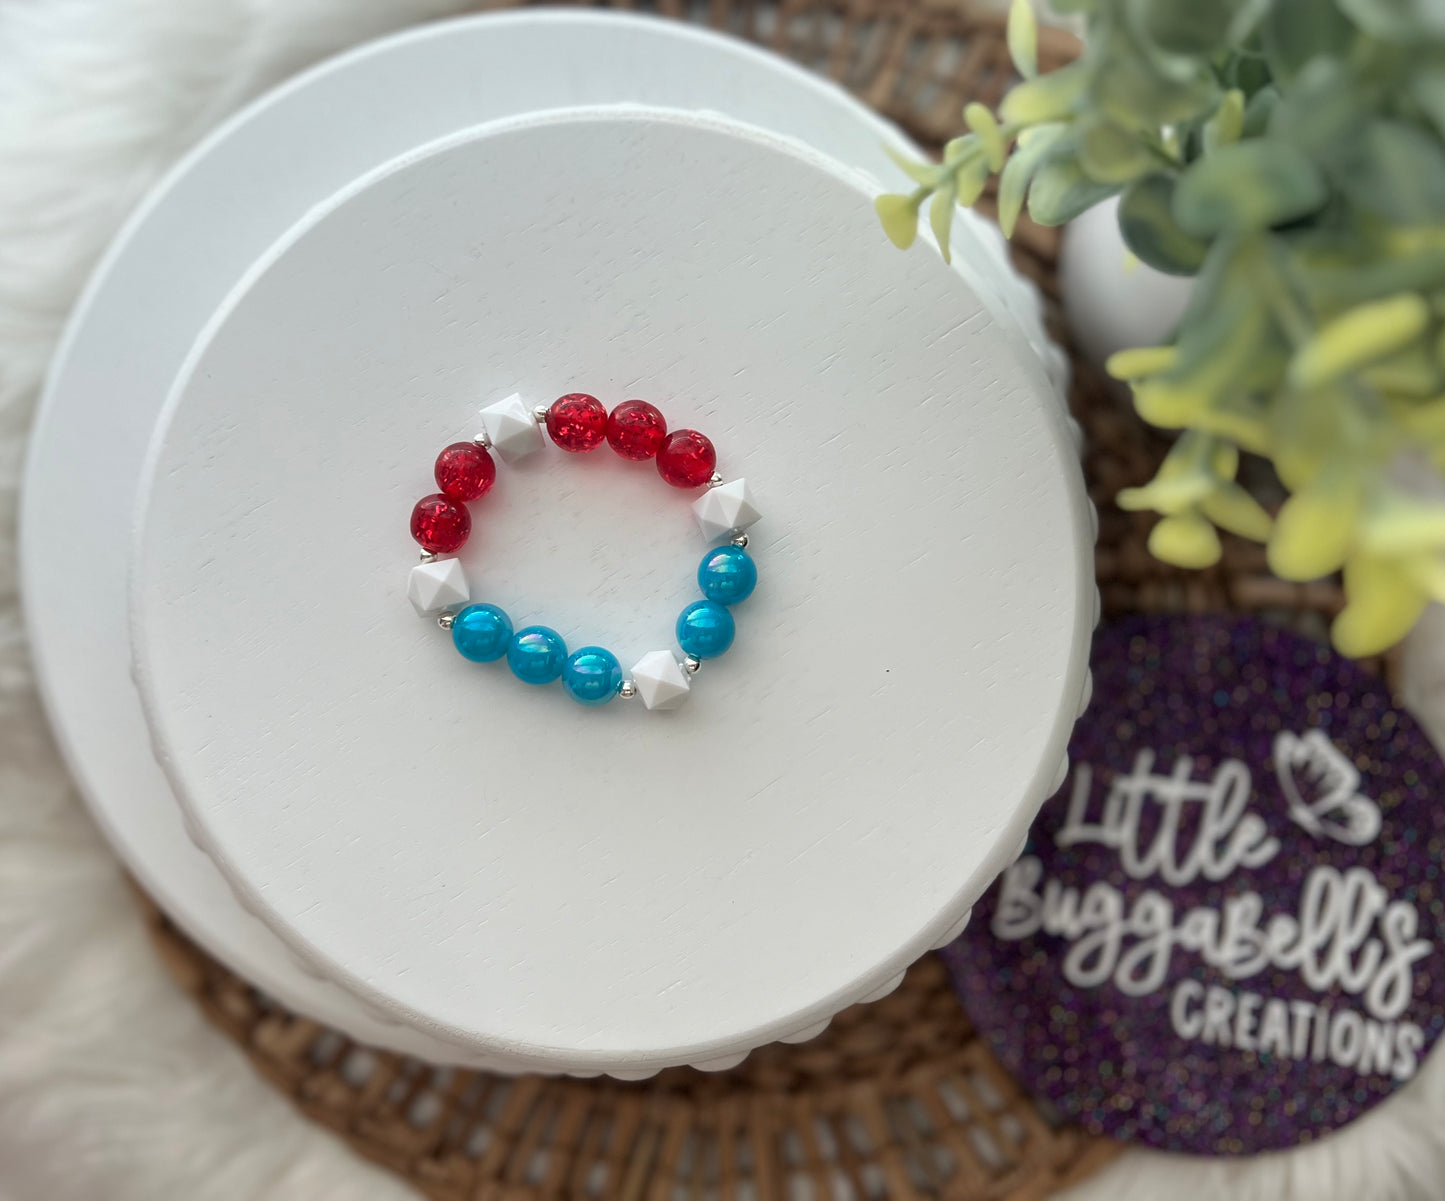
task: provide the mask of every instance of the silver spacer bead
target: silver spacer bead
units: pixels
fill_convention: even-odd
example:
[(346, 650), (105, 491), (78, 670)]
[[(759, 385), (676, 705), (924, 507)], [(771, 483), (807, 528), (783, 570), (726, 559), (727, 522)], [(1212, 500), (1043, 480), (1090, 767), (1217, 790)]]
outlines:
[(744, 532), (739, 532), (730, 538), (731, 544), (740, 548), (746, 548), (749, 544), (749, 536)]
[(637, 695), (637, 688), (635, 682), (630, 679), (625, 679), (618, 685), (618, 696), (623, 699), (631, 699)]
[(682, 666), (687, 673), (691, 675), (696, 675), (702, 666), (701, 661), (691, 656), (685, 656), (682, 662)]
[(444, 630), (452, 630), (456, 618), (456, 614), (452, 612), (444, 612), (437, 617), (437, 623), (440, 628)]
[(440, 557), (437, 553), (427, 551), (423, 549), (420, 553), (420, 561), (423, 563), (429, 563), (437, 561)]
[(710, 489), (720, 486), (723, 482), (723, 478), (719, 473), (714, 472), (706, 483), (706, 487)]
[(548, 406), (544, 406), (538, 405), (533, 410), (533, 416), (539, 425), (546, 425), (548, 410)]
[(472, 441), (485, 449), (490, 449), (492, 445), (490, 437), (485, 430), (474, 435)]

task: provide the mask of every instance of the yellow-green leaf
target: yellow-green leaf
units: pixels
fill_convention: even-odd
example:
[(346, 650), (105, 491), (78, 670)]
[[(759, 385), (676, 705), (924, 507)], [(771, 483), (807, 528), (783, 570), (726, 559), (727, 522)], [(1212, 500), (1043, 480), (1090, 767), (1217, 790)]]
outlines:
[(1360, 553), (1352, 555), (1344, 566), (1344, 582), (1347, 604), (1331, 626), (1332, 641), (1341, 653), (1351, 657), (1361, 657), (1381, 653), (1398, 643), (1418, 620), (1428, 601), (1427, 595), (1403, 564), (1393, 559)]
[(1391, 406), (1392, 414), (1405, 430), (1416, 437), (1429, 441), (1445, 440), (1445, 397), (1438, 397), (1418, 403), (1399, 402)]
[(1312, 338), (1296, 352), (1289, 369), (1290, 381), (1298, 388), (1318, 387), (1403, 349), (1423, 333), (1430, 320), (1430, 307), (1423, 297), (1412, 293), (1403, 293), (1386, 299), (1365, 303), (1347, 311), (1320, 328)]
[(914, 160), (892, 147), (884, 145), (885, 152), (912, 181), (930, 188), (936, 187), (947, 174), (946, 168), (934, 163)]
[(1045, 156), (1066, 130), (1065, 125), (1057, 124), (1030, 128), (1021, 135), (1000, 176), (998, 199), (998, 216), (1000, 227), (1006, 237), (1011, 237), (1022, 209), (1029, 184)]
[(1402, 557), (1398, 561), (1402, 569), (1431, 600), (1437, 603), (1445, 602), (1445, 557), (1436, 552), (1419, 552), (1412, 555)]
[(918, 212), (917, 202), (908, 196), (897, 194), (884, 194), (875, 199), (875, 208), (885, 233), (892, 242), (901, 249), (908, 249), (913, 243), (917, 235)]
[(1445, 375), (1435, 357), (1423, 343), (1417, 342), (1403, 351), (1380, 360), (1361, 372), (1361, 377), (1369, 386), (1382, 393), (1419, 398), (1437, 396), (1445, 382)]
[(1190, 235), (1207, 240), (1227, 231), (1258, 231), (1300, 219), (1322, 208), (1330, 198), (1329, 184), (1312, 159), (1299, 146), (1278, 137), (1258, 137), (1235, 142), (1191, 163), (1180, 177), (1173, 195), (1172, 214), (1179, 227)]
[(1308, 487), (1293, 494), (1280, 510), (1267, 549), (1268, 564), (1275, 574), (1286, 580), (1309, 581), (1328, 575), (1341, 567), (1353, 544), (1361, 501), (1358, 466), (1340, 463), (1324, 469)]
[(955, 172), (954, 179), (957, 202), (965, 207), (972, 206), (983, 192), (990, 174), (989, 161), (982, 155), (963, 162)]
[(1158, 346), (1123, 349), (1111, 354), (1105, 363), (1105, 370), (1116, 379), (1124, 381), (1136, 380), (1168, 370), (1177, 362), (1178, 352), (1174, 346)]
[(1208, 567), (1219, 560), (1222, 550), (1217, 533), (1212, 525), (1195, 512), (1165, 517), (1155, 525), (1148, 538), (1148, 549), (1159, 560), (1184, 568), (1196, 569)]
[(1092, 113), (1080, 119), (1077, 125), (1077, 145), (1080, 164), (1089, 178), (1100, 183), (1125, 184), (1145, 175), (1157, 166), (1158, 160), (1136, 131), (1130, 130), (1101, 114)]
[(1255, 413), (1243, 410), (1228, 404), (1216, 404), (1197, 410), (1191, 420), (1192, 428), (1221, 437), (1241, 448), (1260, 455), (1270, 455), (1271, 441), (1268, 429), (1263, 419)]
[(1202, 513), (1219, 527), (1255, 542), (1264, 542), (1269, 538), (1273, 524), (1269, 515), (1249, 493), (1236, 483), (1230, 481), (1221, 484), (1201, 502)]
[(1359, 526), (1359, 537), (1362, 547), (1375, 555), (1394, 556), (1428, 551), (1438, 552), (1445, 548), (1445, 503), (1420, 498), (1392, 490), (1380, 490), (1373, 495), (1363, 511)]
[(981, 103), (971, 102), (964, 108), (964, 118), (968, 126), (977, 136), (987, 156), (989, 170), (996, 172), (1003, 168), (1006, 156), (1006, 146), (1000, 127), (990, 110)]
[(1170, 473), (1162, 469), (1148, 485), (1123, 489), (1115, 496), (1118, 507), (1128, 511), (1155, 511), (1167, 516), (1180, 514), (1196, 507), (1215, 488), (1215, 482), (1206, 472), (1199, 470), (1181, 473)]
[(1242, 91), (1233, 89), (1226, 93), (1218, 109), (1205, 125), (1203, 133), (1206, 153), (1211, 153), (1215, 150), (1238, 140), (1243, 128), (1245, 101)]
[(935, 192), (930, 203), (929, 216), (931, 228), (941, 254), (945, 262), (951, 262), (950, 232), (956, 207), (954, 186), (950, 185)]
[(1184, 386), (1157, 380), (1134, 385), (1133, 393), (1136, 410), (1144, 420), (1161, 429), (1177, 429), (1190, 425), (1198, 413), (1210, 407), (1210, 397), (1207, 393)]
[(1076, 62), (1044, 75), (1038, 76), (1014, 87), (1005, 97), (1000, 107), (1000, 116), (1008, 123), (1020, 125), (1033, 125), (1056, 121), (1069, 115), (1075, 104), (1083, 94), (1089, 78), (1082, 63)]
[(1031, 79), (1038, 74), (1037, 40), (1038, 36), (1037, 22), (1030, 0), (1013, 0), (1008, 17), (1006, 39), (1009, 52), (1015, 67), (1024, 79)]
[(1218, 479), (1226, 481), (1233, 480), (1237, 474), (1239, 462), (1239, 452), (1238, 447), (1227, 441), (1215, 439), (1209, 451), (1208, 460), (1210, 469)]
[(1342, 423), (1350, 402), (1337, 388), (1305, 391), (1285, 387), (1280, 389), (1272, 399), (1267, 411), (1274, 467), (1288, 490), (1296, 492), (1309, 485), (1322, 470), (1332, 450), (1340, 442)]

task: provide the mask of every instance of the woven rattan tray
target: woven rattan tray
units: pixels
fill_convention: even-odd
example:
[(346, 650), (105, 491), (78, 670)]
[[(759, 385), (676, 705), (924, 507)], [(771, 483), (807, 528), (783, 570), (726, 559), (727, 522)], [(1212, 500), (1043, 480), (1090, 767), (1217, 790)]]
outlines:
[[(638, 1084), (529, 1077), (511, 1079), (430, 1066), (367, 1048), (280, 1008), (199, 950), (152, 909), (155, 939), (177, 978), (211, 1018), (302, 1111), (439, 1201), (563, 1198), (632, 1199), (951, 1198), (961, 1201), (1040, 1199), (1097, 1169), (1116, 1152), (1113, 1145), (1059, 1125), (1020, 1091), (974, 1033), (935, 958), (916, 964), (893, 996), (840, 1013), (825, 1034), (807, 1045), (763, 1047), (732, 1072), (710, 1075), (679, 1068)], [(958, 131), (961, 106), (972, 98), (995, 104), (1012, 78), (1001, 23), (949, 3), (915, 0), (666, 0), (655, 8), (670, 17), (699, 20), (769, 46), (837, 79), (933, 149)], [(1321, 637), (1341, 598), (1335, 585), (1287, 585), (1268, 576), (1260, 549), (1231, 541), (1218, 568), (1183, 574), (1150, 558), (1144, 545), (1151, 519), (1112, 507), (1117, 489), (1149, 479), (1166, 445), (1141, 425), (1121, 392), (1075, 356), (1071, 405), (1087, 431), (1086, 473), (1101, 520), (1096, 570), (1106, 612), (1241, 609)], [(1015, 262), (1044, 290), (1055, 335), (1068, 344), (1057, 315), (1056, 234), (1025, 223), (1015, 237)], [(1040, 48), (1047, 66), (1074, 53), (1072, 40), (1052, 33)]]

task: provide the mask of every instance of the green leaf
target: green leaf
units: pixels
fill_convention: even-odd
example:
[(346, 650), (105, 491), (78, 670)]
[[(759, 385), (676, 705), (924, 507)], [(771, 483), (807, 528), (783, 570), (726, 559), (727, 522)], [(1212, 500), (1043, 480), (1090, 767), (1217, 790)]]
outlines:
[(1327, 57), (1339, 60), (1346, 58), (1359, 32), (1332, 2), (1292, 2), (1286, 1), (1271, 4), (1260, 25), (1261, 45), (1273, 79), (1279, 85), (1286, 86), (1293, 82), (1303, 68), (1316, 58)]
[(981, 153), (983, 148), (980, 138), (977, 134), (971, 132), (956, 137), (945, 143), (943, 157), (944, 164), (949, 168), (953, 167), (974, 154)]
[(1123, 381), (1137, 380), (1169, 369), (1177, 360), (1177, 348), (1165, 346), (1128, 348), (1119, 350), (1110, 355), (1105, 363), (1105, 371), (1114, 378)]
[(1192, 425), (1206, 408), (1213, 412), (1255, 391), (1273, 390), (1284, 370), (1288, 349), (1262, 299), (1261, 279), (1268, 268), (1259, 239), (1225, 235), (1215, 240), (1195, 281), (1188, 306), (1177, 327), (1176, 344), (1179, 353), (1175, 366), (1150, 383), (1152, 390), (1147, 398), (1155, 412), (1190, 413)]
[(1337, 156), (1330, 168), (1333, 182), (1357, 208), (1401, 223), (1431, 223), (1445, 219), (1445, 146), (1418, 126), (1401, 120), (1379, 119), (1370, 123), (1359, 138)]
[(1065, 223), (1118, 191), (1120, 185), (1099, 183), (1088, 178), (1076, 158), (1070, 153), (1051, 158), (1039, 168), (1028, 194), (1028, 208), (1031, 217), (1041, 225), (1057, 225)]
[(1089, 79), (1083, 61), (1077, 61), (1064, 67), (1015, 86), (1004, 98), (1000, 107), (1000, 115), (1006, 122), (1018, 125), (1035, 125), (1058, 120), (1069, 115), (1083, 94)]
[(1436, 65), (1419, 69), (1410, 80), (1409, 93), (1434, 126), (1438, 136), (1445, 137), (1445, 65)]
[(1083, 61), (1093, 72), (1091, 91), (1096, 108), (1126, 128), (1160, 129), (1165, 126), (1180, 126), (1213, 111), (1222, 95), (1217, 78), (1207, 61), (1164, 54), (1145, 42), (1120, 31), (1111, 36), (1097, 38), (1086, 51)]
[(1261, 261), (1256, 248), (1245, 244), (1245, 240), (1235, 235), (1224, 235), (1210, 243), (1204, 262), (1197, 274), (1181, 319), (1181, 329), (1203, 329), (1224, 309), (1238, 302), (1241, 297), (1255, 291), (1248, 277)]
[(1343, 582), (1348, 603), (1331, 625), (1331, 637), (1337, 649), (1344, 655), (1355, 658), (1382, 653), (1400, 641), (1416, 623), (1428, 603), (1428, 595), (1402, 561), (1360, 553), (1352, 556), (1344, 566)]
[[(1254, 36), (1263, 18), (1274, 5), (1275, 0), (1241, 0), (1236, 6), (1226, 36), (1226, 42), (1231, 46), (1237, 47), (1248, 43), (1249, 54), (1240, 60), (1246, 64), (1257, 63), (1268, 73), (1256, 50), (1257, 42)], [(1251, 89), (1244, 87), (1246, 93)]]
[(1088, 177), (1099, 183), (1120, 184), (1128, 183), (1149, 171), (1158, 163), (1158, 159), (1140, 137), (1097, 113), (1078, 120), (1076, 139), (1080, 164)]
[(1422, 344), (1409, 347), (1399, 353), (1385, 357), (1364, 370), (1361, 377), (1370, 387), (1396, 398), (1408, 397), (1423, 399), (1438, 397), (1445, 385), (1440, 363), (1422, 339)]
[(1037, 23), (1030, 0), (1013, 0), (1008, 17), (1006, 39), (1011, 58), (1020, 75), (1026, 79), (1033, 79), (1038, 73), (1037, 40)]
[(1241, 132), (1241, 137), (1250, 138), (1261, 136), (1267, 129), (1274, 109), (1280, 99), (1280, 94), (1277, 88), (1272, 85), (1261, 88), (1251, 96), (1245, 108)]
[(1336, 317), (1318, 330), (1312, 338), (1296, 352), (1290, 366), (1290, 381), (1297, 389), (1314, 389), (1395, 353), (1417, 340), (1429, 325), (1430, 311), (1427, 302), (1418, 295), (1406, 293), (1360, 305)]
[(1330, 196), (1324, 179), (1313, 163), (1297, 148), (1274, 138), (1261, 138), (1224, 147), (1214, 154), (1193, 164), (1181, 177), (1174, 193), (1173, 214), (1183, 231), (1206, 239), (1228, 229), (1249, 230), (1265, 229), (1302, 218), (1322, 207)]
[(1011, 237), (1022, 209), (1027, 190), (1039, 165), (1057, 144), (1068, 128), (1061, 124), (1034, 127), (1026, 131), (1020, 137), (1000, 176), (998, 199), (998, 216), (1000, 227), (1006, 237)]
[(888, 155), (911, 180), (930, 188), (937, 187), (948, 172), (938, 164), (914, 160), (903, 154), (891, 146), (885, 145), (884, 149)]
[(1311, 392), (1302, 392), (1286, 387), (1279, 390), (1272, 399), (1267, 416), (1275, 470), (1284, 486), (1293, 491), (1309, 486), (1335, 457), (1340, 441), (1341, 414), (1351, 402), (1336, 389)]
[(982, 155), (978, 155), (958, 165), (953, 180), (958, 205), (966, 207), (972, 206), (983, 192), (991, 173), (988, 159)]
[(1343, 11), (1367, 33), (1382, 40), (1408, 42), (1420, 39), (1445, 36), (1445, 10), (1437, 0), (1334, 0)]
[(1221, 557), (1222, 549), (1218, 536), (1213, 526), (1196, 512), (1163, 517), (1154, 527), (1148, 539), (1148, 548), (1153, 555), (1162, 561), (1187, 569), (1200, 569), (1213, 565)]
[(1361, 476), (1363, 464), (1336, 460), (1306, 487), (1294, 492), (1278, 513), (1268, 548), (1267, 559), (1272, 571), (1283, 579), (1302, 582), (1321, 578), (1339, 569), (1346, 559), (1355, 536), (1355, 526), (1362, 500)]
[(1120, 202), (1118, 217), (1121, 233), (1128, 248), (1149, 266), (1169, 274), (1191, 275), (1199, 271), (1208, 249), (1208, 243), (1183, 232), (1173, 217), (1172, 204), (1175, 185), (1172, 177), (1156, 173), (1138, 181), (1127, 190)]
[(1225, 96), (1215, 113), (1203, 127), (1203, 140), (1205, 152), (1212, 153), (1222, 147), (1238, 141), (1242, 133), (1245, 101), (1243, 93), (1237, 89), (1231, 89)]
[(929, 214), (930, 225), (941, 254), (945, 262), (951, 262), (950, 234), (955, 211), (957, 206), (955, 188), (949, 185), (935, 192), (930, 203)]
[[(1271, 83), (1270, 70), (1263, 56), (1249, 49), (1227, 58), (1222, 82), (1227, 86), (1241, 91), (1248, 100)], [(1267, 10), (1273, 0), (1260, 0), (1261, 5)]]
[(1406, 291), (1422, 291), (1445, 285), (1445, 247), (1414, 247), (1407, 253), (1368, 244), (1368, 254), (1362, 257), (1301, 252), (1296, 255), (1296, 271), (1318, 312), (1331, 312), (1349, 307), (1380, 296)]
[(990, 171), (998, 171), (1003, 167), (1006, 155), (1006, 148), (1002, 132), (993, 115), (986, 106), (977, 102), (971, 102), (964, 108), (964, 118), (969, 127), (977, 136), (985, 152)]
[(1354, 144), (1375, 106), (1343, 62), (1330, 58), (1317, 58), (1306, 64), (1290, 88), (1281, 90), (1281, 97), (1270, 113), (1268, 133), (1279, 140), (1291, 143), (1318, 162), (1326, 165), (1338, 158), (1343, 150)]
[(1258, 542), (1267, 541), (1272, 528), (1272, 519), (1253, 497), (1233, 481), (1220, 484), (1201, 504), (1203, 514), (1218, 526), (1242, 537)]
[(892, 242), (901, 249), (908, 249), (916, 239), (918, 218), (918, 203), (908, 196), (897, 194), (884, 194), (875, 199), (875, 209), (885, 233)]
[(1228, 0), (1130, 0), (1124, 7), (1133, 29), (1167, 54), (1207, 59), (1223, 46), (1239, 3)]
[(1390, 556), (1445, 549), (1445, 504), (1391, 488), (1375, 490), (1367, 502), (1360, 522), (1359, 531), (1361, 545), (1373, 553)]

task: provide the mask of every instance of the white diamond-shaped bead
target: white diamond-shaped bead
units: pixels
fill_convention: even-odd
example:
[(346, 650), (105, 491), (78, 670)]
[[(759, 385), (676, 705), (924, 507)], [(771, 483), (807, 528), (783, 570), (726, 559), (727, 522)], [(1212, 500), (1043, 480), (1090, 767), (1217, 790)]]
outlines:
[(411, 570), (408, 585), (408, 597), (419, 614), (426, 615), (464, 604), (469, 601), (469, 589), (459, 559), (449, 558), (422, 563)]
[(688, 698), (691, 680), (671, 652), (663, 650), (646, 653), (632, 668), (632, 678), (640, 698), (647, 710), (665, 710), (677, 708)]
[(539, 450), (543, 445), (542, 431), (532, 413), (519, 394), (515, 393), (482, 409), (480, 415), (487, 436), (494, 450), (506, 461), (518, 459)]
[(711, 540), (729, 534), (743, 532), (760, 519), (760, 514), (754, 504), (745, 479), (739, 479), (710, 489), (693, 504), (693, 512), (705, 538)]

